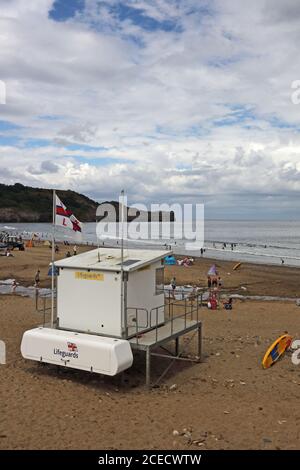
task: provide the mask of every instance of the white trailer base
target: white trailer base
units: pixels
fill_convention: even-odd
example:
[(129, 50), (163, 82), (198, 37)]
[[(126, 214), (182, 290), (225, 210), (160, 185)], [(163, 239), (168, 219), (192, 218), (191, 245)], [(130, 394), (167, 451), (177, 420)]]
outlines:
[(53, 364), (106, 375), (113, 376), (131, 367), (133, 362), (133, 356), (130, 344), (127, 340), (117, 339), (67, 331), (42, 327), (39, 327), (25, 332), (22, 339), (21, 348), (22, 356), (26, 359)]

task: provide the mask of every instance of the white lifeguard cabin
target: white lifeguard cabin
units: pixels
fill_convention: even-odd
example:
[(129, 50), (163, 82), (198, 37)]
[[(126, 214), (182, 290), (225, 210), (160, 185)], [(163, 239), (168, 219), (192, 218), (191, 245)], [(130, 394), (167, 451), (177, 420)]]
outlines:
[(164, 309), (159, 309), (157, 317), (155, 309), (164, 305), (164, 269), (163, 260), (166, 255), (166, 251), (142, 250), (125, 250), (123, 264), (123, 284), (121, 266), (121, 254), (119, 249), (102, 248), (94, 250), (56, 262), (55, 266), (59, 269), (57, 280), (57, 324), (59, 328), (68, 330), (119, 338), (128, 338), (137, 332), (141, 332), (164, 322)]
[[(55, 262), (57, 273), (56, 303), (54, 323), (24, 332), (21, 349), (24, 358), (110, 375), (115, 375), (130, 367), (133, 362), (132, 349), (146, 350), (146, 382), (150, 386), (150, 354), (153, 347), (175, 338), (176, 344), (176, 352), (178, 357), (178, 337), (197, 328), (199, 335), (198, 360), (201, 353), (201, 323), (198, 318), (198, 302), (196, 302), (197, 318), (187, 318), (186, 308), (184, 315), (174, 315), (174, 308), (170, 309), (170, 299), (166, 310), (164, 283), (164, 258), (172, 252), (164, 250), (126, 249), (122, 252), (119, 248), (102, 248), (90, 251)], [(187, 311), (193, 316), (194, 308)]]

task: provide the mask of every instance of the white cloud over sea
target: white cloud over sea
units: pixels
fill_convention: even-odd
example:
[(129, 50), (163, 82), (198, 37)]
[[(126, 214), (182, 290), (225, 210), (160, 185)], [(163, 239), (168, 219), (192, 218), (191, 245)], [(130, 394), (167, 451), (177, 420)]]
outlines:
[(131, 202), (205, 202), (208, 215), (235, 217), (298, 217), (300, 205), (300, 106), (292, 103), (292, 82), (300, 78), (298, 46), (300, 37), (300, 3), (296, 0), (255, 0), (248, 2), (233, 0), (77, 0), (70, 2), (63, 0), (0, 0), (0, 78), (6, 85), (6, 105), (0, 104), (0, 181), (9, 184), (19, 181), (34, 186), (68, 188), (84, 193), (98, 200), (116, 198), (121, 188), (125, 187)]

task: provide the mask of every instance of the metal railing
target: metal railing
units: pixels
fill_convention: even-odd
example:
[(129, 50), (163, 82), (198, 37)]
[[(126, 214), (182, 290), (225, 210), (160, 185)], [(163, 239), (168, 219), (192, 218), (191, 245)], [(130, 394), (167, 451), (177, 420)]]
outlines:
[[(199, 323), (199, 309), (202, 305), (202, 292), (200, 293), (194, 293), (180, 300), (176, 300), (171, 296), (167, 297), (167, 301), (162, 305), (153, 308), (149, 311), (145, 308), (128, 307), (127, 310), (132, 310), (136, 313), (135, 320), (135, 331), (136, 343), (139, 344), (139, 338), (141, 333), (147, 330), (155, 330), (155, 341), (158, 342), (159, 328), (163, 325), (170, 325), (170, 336), (174, 335), (174, 322), (178, 319), (184, 319), (184, 329), (187, 329), (187, 320), (193, 320)], [(144, 325), (139, 324), (139, 312), (146, 312), (146, 318), (147, 320)], [(163, 309), (164, 321), (159, 323), (159, 315)], [(183, 308), (183, 314), (181, 311)]]
[[(40, 296), (37, 289), (35, 297), (35, 306), (36, 312), (44, 314), (43, 315), (43, 326), (47, 325), (46, 324), (46, 316), (47, 314), (51, 314), (51, 302), (52, 296), (51, 292)], [(56, 300), (54, 303), (54, 318), (56, 318)], [(56, 291), (55, 293), (55, 301), (56, 299)]]
[(177, 291), (170, 288), (164, 288), (161, 293), (165, 293), (165, 298), (168, 298), (168, 300), (176, 300), (192, 299), (198, 297), (198, 300), (200, 300), (200, 306), (202, 306), (203, 296), (204, 291), (205, 293), (205, 289), (202, 288), (195, 291), (191, 290), (192, 291), (183, 290)]

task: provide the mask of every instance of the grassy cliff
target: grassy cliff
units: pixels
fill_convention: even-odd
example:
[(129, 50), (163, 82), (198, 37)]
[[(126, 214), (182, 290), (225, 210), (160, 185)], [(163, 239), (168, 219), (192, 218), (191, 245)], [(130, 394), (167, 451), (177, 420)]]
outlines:
[[(0, 222), (52, 222), (52, 205), (53, 195), (52, 190), (48, 189), (35, 188), (24, 186), (18, 183), (9, 186), (0, 183)], [(83, 222), (91, 222), (95, 221), (96, 210), (99, 204), (85, 196), (73, 191), (68, 190), (66, 191), (57, 191), (57, 195), (70, 210), (72, 210), (78, 219)]]
[[(52, 205), (53, 195), (52, 190), (25, 186), (19, 183), (11, 185), (0, 184), (0, 223), (27, 222), (52, 222)], [(68, 209), (70, 209), (81, 222), (95, 222), (96, 218), (96, 211), (99, 204), (86, 196), (70, 190), (60, 190), (56, 193)], [(143, 213), (150, 222), (151, 216), (156, 218), (151, 220), (161, 220), (166, 213), (159, 212), (155, 214), (147, 212)], [(118, 222), (119, 208), (119, 203), (114, 201), (100, 203), (104, 205), (110, 204), (116, 211)], [(171, 212), (170, 216), (172, 221), (175, 219), (174, 214)], [(126, 220), (131, 221), (135, 218), (128, 216)], [(106, 217), (108, 212), (103, 212)], [(96, 219), (101, 221), (101, 216)], [(141, 215), (138, 211), (136, 215)]]

